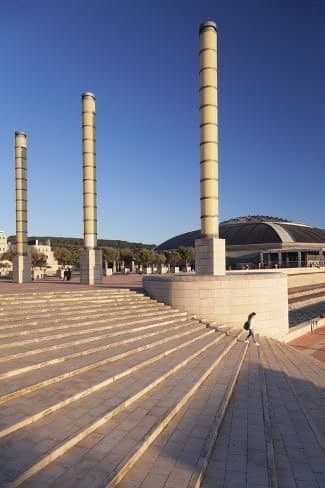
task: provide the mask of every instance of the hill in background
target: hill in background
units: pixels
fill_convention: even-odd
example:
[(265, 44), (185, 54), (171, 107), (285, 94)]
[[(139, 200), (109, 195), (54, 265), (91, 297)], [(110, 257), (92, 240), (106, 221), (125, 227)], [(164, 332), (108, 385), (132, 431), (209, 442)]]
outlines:
[[(28, 241), (37, 240), (42, 243), (44, 243), (50, 239), (52, 247), (71, 247), (75, 248), (78, 247), (83, 248), (83, 239), (79, 238), (68, 237), (34, 236), (29, 236)], [(148, 244), (118, 240), (98, 239), (98, 247), (112, 247), (121, 249), (124, 248), (134, 249), (135, 248), (143, 248), (152, 249), (157, 246), (154, 244)], [(16, 236), (9, 236), (7, 240), (13, 244), (16, 240)]]

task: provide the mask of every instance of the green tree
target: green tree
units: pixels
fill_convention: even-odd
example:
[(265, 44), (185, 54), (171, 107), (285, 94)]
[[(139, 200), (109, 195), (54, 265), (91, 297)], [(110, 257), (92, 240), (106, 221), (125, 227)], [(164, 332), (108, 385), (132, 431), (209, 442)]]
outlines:
[(120, 251), (120, 261), (124, 261), (125, 266), (129, 267), (131, 266), (131, 262), (134, 256), (134, 255), (133, 251), (129, 248), (125, 247), (127, 248), (121, 248)]
[(81, 248), (79, 247), (75, 247), (71, 248), (71, 258), (70, 263), (72, 266), (79, 267), (80, 263), (80, 258)]
[(167, 259), (165, 254), (163, 253), (157, 253), (157, 263), (161, 265), (165, 264), (166, 263), (166, 259)]
[(1, 259), (2, 260), (7, 260), (12, 262), (14, 257), (16, 254), (17, 253), (13, 251), (9, 248), (6, 252), (2, 254)]
[(103, 259), (107, 261), (109, 265), (111, 265), (112, 266), (114, 262), (118, 261), (119, 257), (119, 250), (113, 247), (108, 247), (108, 246), (102, 248), (103, 255)]
[(155, 262), (156, 254), (153, 250), (144, 248), (141, 248), (137, 254), (137, 262), (142, 265), (147, 266), (150, 264), (152, 264)]
[(180, 254), (179, 253), (179, 252), (174, 250), (169, 253), (168, 254), (168, 263), (173, 266), (177, 266), (181, 263), (181, 259), (182, 259)]
[(178, 252), (180, 255), (182, 260), (182, 264), (186, 266), (193, 265), (195, 261), (195, 252), (193, 248), (192, 247), (188, 247), (182, 246), (180, 248), (179, 246)]
[(32, 259), (32, 267), (45, 267), (47, 263), (47, 258), (44, 254), (39, 252), (35, 249), (32, 249), (31, 257)]
[(64, 265), (71, 264), (71, 259), (72, 255), (71, 250), (65, 247), (58, 247), (54, 248), (54, 255), (60, 265)]

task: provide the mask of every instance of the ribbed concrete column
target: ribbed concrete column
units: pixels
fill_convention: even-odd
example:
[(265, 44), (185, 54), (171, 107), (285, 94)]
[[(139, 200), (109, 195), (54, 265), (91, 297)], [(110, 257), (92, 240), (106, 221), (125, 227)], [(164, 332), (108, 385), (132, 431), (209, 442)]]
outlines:
[(298, 267), (302, 267), (302, 252), (300, 251), (297, 252), (298, 258)]
[(217, 275), (225, 273), (225, 240), (218, 239), (219, 231), (218, 178), (218, 102), (217, 69), (217, 27), (214, 22), (208, 21), (200, 26), (199, 35), (200, 49), (199, 53), (200, 59), (200, 172), (201, 231), (202, 239), (196, 240), (196, 272), (200, 274), (208, 274)]
[(13, 280), (18, 283), (28, 282), (31, 281), (31, 260), (28, 254), (27, 229), (27, 138), (25, 133), (16, 131), (15, 136), (15, 167), (16, 189), (16, 254), (13, 264)]
[(217, 86), (217, 30), (215, 22), (208, 22), (200, 25), (200, 133), (200, 184), (201, 206), (201, 232), (203, 236), (218, 236), (218, 125), (218, 116), (217, 109), (218, 105)]
[(262, 267), (264, 264), (264, 253), (262, 252), (260, 252), (260, 263)]
[(93, 284), (102, 281), (102, 252), (96, 249), (97, 245), (97, 204), (96, 181), (96, 116), (95, 95), (89, 92), (82, 93), (82, 147), (83, 169), (83, 212), (84, 234), (84, 249), (81, 255), (80, 278), (82, 283)]
[(97, 245), (97, 215), (96, 192), (96, 117), (95, 96), (91, 93), (87, 92), (82, 95), (82, 140), (83, 162), (83, 207), (84, 229), (84, 245), (85, 249), (95, 249)]
[(16, 249), (17, 255), (27, 255), (28, 246), (27, 241), (27, 160), (27, 138), (25, 133), (21, 132), (15, 132), (15, 165), (16, 187)]

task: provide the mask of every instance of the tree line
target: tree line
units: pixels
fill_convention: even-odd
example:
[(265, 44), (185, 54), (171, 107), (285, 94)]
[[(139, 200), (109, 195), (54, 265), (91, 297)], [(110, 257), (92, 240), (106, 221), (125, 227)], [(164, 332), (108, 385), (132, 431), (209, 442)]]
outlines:
[[(154, 249), (146, 247), (139, 247), (129, 248), (131, 247), (118, 248), (110, 246), (100, 247), (103, 254), (103, 260), (107, 262), (109, 267), (123, 263), (127, 267), (131, 267), (132, 262), (139, 265), (147, 266), (157, 264), (176, 266), (194, 266), (195, 258), (194, 249), (190, 247), (181, 247), (177, 250), (166, 252), (156, 252)], [(60, 265), (68, 265), (79, 266), (80, 253), (81, 249), (77, 248), (56, 247), (53, 248), (55, 257), (58, 261)]]
[[(194, 248), (188, 247), (180, 247), (176, 250), (163, 252), (157, 252), (148, 246), (136, 247), (127, 247), (99, 246), (103, 253), (103, 261), (107, 262), (109, 267), (113, 267), (114, 263), (118, 266), (122, 264), (127, 267), (131, 267), (132, 261), (136, 264), (145, 266), (161, 264), (161, 265), (180, 266), (194, 266), (195, 258)], [(70, 265), (79, 268), (81, 247), (77, 246), (57, 246), (53, 245), (52, 248), (54, 255), (60, 265)], [(31, 256), (33, 267), (46, 267), (47, 257), (33, 248)], [(2, 255), (1, 259), (12, 261), (15, 253), (10, 249)]]
[[(42, 253), (38, 252), (36, 249), (32, 249), (31, 257), (32, 261), (32, 267), (46, 267), (47, 261), (47, 256)], [(9, 248), (6, 252), (1, 255), (1, 260), (4, 261), (11, 261), (12, 263), (14, 256), (17, 254), (13, 250)]]

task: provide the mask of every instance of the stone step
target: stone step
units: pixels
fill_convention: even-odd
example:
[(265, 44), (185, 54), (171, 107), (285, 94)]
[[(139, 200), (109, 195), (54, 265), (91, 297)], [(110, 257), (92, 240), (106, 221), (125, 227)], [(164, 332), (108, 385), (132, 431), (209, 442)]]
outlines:
[[(0, 380), (3, 380), (44, 368), (64, 363), (64, 366), (67, 366), (69, 360), (77, 360), (73, 362), (78, 364), (78, 368), (80, 364), (84, 365), (88, 362), (98, 361), (103, 357), (105, 357), (106, 352), (114, 347), (128, 345), (133, 342), (137, 341), (141, 341), (141, 336), (135, 338), (113, 342), (111, 337), (109, 343), (94, 348), (86, 349), (80, 352), (74, 352), (68, 355), (55, 357), (56, 358), (50, 360), (48, 359), (42, 362), (22, 365), (20, 361), (20, 366), (13, 369), (11, 365), (3, 368), (4, 372), (0, 374)], [(159, 331), (149, 334), (145, 334), (143, 340), (143, 345), (130, 350), (129, 354), (151, 347), (148, 343), (148, 336), (162, 334), (163, 330), (157, 330)], [(172, 329), (167, 330), (168, 337), (164, 340), (168, 341), (175, 337), (171, 334), (180, 327), (183, 328), (187, 324), (186, 331), (179, 334), (181, 336), (185, 336), (192, 332), (192, 328), (186, 323), (180, 326), (176, 326)], [(153, 343), (158, 346), (163, 339), (161, 337)], [(195, 331), (199, 331), (201, 334), (201, 328), (194, 324)]]
[(89, 310), (89, 313), (79, 314), (75, 313), (71, 316), (67, 315), (63, 315), (59, 318), (55, 313), (54, 317), (47, 319), (44, 317), (32, 319), (27, 319), (19, 323), (15, 323), (8, 325), (0, 325), (0, 334), (6, 334), (25, 335), (21, 334), (25, 329), (31, 333), (36, 330), (44, 330), (49, 329), (49, 325), (55, 326), (59, 324), (72, 327), (76, 324), (90, 324), (100, 319), (105, 319), (109, 320), (115, 317), (125, 317), (135, 315), (141, 312), (157, 310), (157, 314), (162, 311), (172, 311), (179, 312), (179, 310), (170, 308), (171, 307), (153, 303), (144, 304), (136, 303), (119, 307), (119, 306), (100, 309), (93, 309)]
[(20, 297), (21, 294), (17, 294), (11, 298), (8, 298), (5, 294), (1, 294), (1, 308), (7, 308), (14, 307), (17, 302), (17, 297), (19, 297), (19, 302), (26, 307), (36, 305), (34, 306), (50, 303), (48, 302), (55, 303), (63, 302), (68, 303), (75, 303), (79, 301), (99, 301), (106, 298), (113, 297), (136, 296), (138, 292), (125, 289), (120, 292), (111, 292), (100, 294), (92, 294), (91, 292), (86, 294), (76, 294), (74, 295), (68, 292), (60, 294), (55, 294), (52, 296), (47, 297), (43, 295), (36, 296)]
[[(26, 376), (11, 378), (6, 378), (2, 379), (1, 388), (0, 404), (18, 396), (24, 395), (29, 393), (46, 387), (50, 384), (56, 383), (70, 377), (78, 375), (86, 371), (89, 371), (103, 366), (111, 361), (109, 358), (93, 363), (93, 358), (81, 357), (62, 364), (55, 364), (51, 369), (41, 369), (33, 372), (32, 377), (32, 383), (29, 376)], [(154, 324), (151, 323), (148, 328), (141, 324), (140, 331), (148, 330), (166, 325), (166, 321), (164, 322), (157, 322)], [(116, 332), (111, 334), (111, 337), (114, 337), (129, 334), (128, 330), (123, 330), (123, 332)]]
[[(100, 304), (115, 301), (121, 301), (131, 299), (142, 299), (149, 300), (145, 295), (135, 293), (131, 294), (128, 293), (124, 294), (120, 294), (96, 297), (88, 296), (72, 298), (68, 295), (62, 298), (58, 297), (45, 301), (36, 301), (31, 300), (30, 302), (26, 303), (22, 301), (20, 305), (24, 307), (24, 310), (28, 311), (41, 310), (45, 307), (58, 308), (62, 308), (62, 305), (66, 304), (66, 305), (78, 307), (79, 304)], [(23, 310), (17, 308), (17, 302), (15, 301), (9, 304), (1, 304), (0, 313), (3, 315), (9, 312), (19, 314)]]
[[(262, 339), (260, 348), (237, 341), (238, 330), (215, 324), (204, 324), (189, 317), (186, 313), (162, 306), (139, 294), (125, 297), (117, 294), (107, 298), (105, 293), (97, 300), (88, 299), (85, 292), (64, 303), (57, 296), (40, 294), (36, 297), (40, 304), (32, 317), (40, 322), (34, 325), (28, 318), (25, 325), (13, 327), (26, 308), (19, 299), (20, 311), (16, 312), (15, 299), (8, 303), (8, 320), (0, 334), (28, 332), (1, 339), (0, 382), (0, 486), (48, 487), (68, 487), (171, 488), (197, 488), (201, 486), (219, 488), (323, 488), (325, 484), (324, 407), (325, 365), (305, 356), (289, 346), (270, 340)], [(28, 294), (25, 317), (32, 313), (32, 296)], [(82, 319), (78, 325), (73, 315), (80, 312)], [(249, 352), (242, 363), (247, 346)], [(139, 310), (150, 315), (140, 316)]]
[[(295, 373), (289, 372), (286, 355), (277, 348), (275, 341), (265, 339), (261, 343), (265, 354), (267, 365), (266, 374), (268, 397), (271, 413), (271, 426), (279, 488), (287, 488), (306, 487), (319, 488), (324, 485), (325, 477), (325, 453), (320, 432), (320, 426), (316, 426), (305, 406), (298, 391), (308, 390), (306, 383)], [(317, 392), (322, 397), (322, 389)]]
[(68, 348), (95, 342), (103, 339), (119, 337), (120, 339), (124, 335), (132, 337), (136, 334), (146, 333), (158, 330), (165, 326), (182, 323), (189, 319), (185, 316), (180, 316), (174, 314), (170, 317), (166, 318), (157, 317), (156, 319), (148, 319), (130, 326), (129, 321), (123, 322), (117, 327), (117, 331), (114, 331), (114, 326), (98, 330), (92, 330), (86, 337), (80, 336), (72, 337), (72, 340), (67, 340), (66, 336), (61, 334), (59, 338), (50, 339), (43, 347), (37, 347), (37, 344), (31, 343), (26, 344), (23, 340), (17, 345), (10, 348), (0, 357), (0, 362), (11, 360), (15, 360), (24, 357), (25, 355), (30, 356), (40, 353)]
[[(45, 314), (49, 310), (53, 312), (58, 312), (63, 313), (67, 311), (67, 307), (64, 307), (65, 303), (64, 301), (58, 301), (57, 303), (50, 301), (45, 303), (24, 305), (23, 308), (17, 308), (17, 304), (6, 307), (1, 307), (0, 314), (0, 318), (8, 317), (17, 318), (26, 314), (31, 315)], [(132, 295), (118, 295), (117, 297), (111, 296), (104, 297), (97, 299), (80, 299), (72, 303), (68, 303), (69, 311), (78, 310), (78, 309), (83, 310), (87, 307), (97, 307), (107, 303), (108, 304), (113, 304), (120, 305), (121, 303), (144, 302), (148, 303), (150, 302), (157, 303), (156, 300), (152, 300), (147, 296), (140, 294), (136, 294)]]
[(261, 349), (251, 343), (244, 361), (231, 399), (209, 460), (203, 481), (202, 487), (207, 488), (254, 487), (277, 488), (277, 480), (271, 434), (269, 410)]
[(29, 291), (23, 292), (20, 290), (16, 292), (12, 293), (0, 293), (1, 300), (16, 300), (18, 296), (22, 300), (31, 300), (36, 298), (45, 299), (51, 299), (52, 297), (63, 296), (68, 295), (72, 297), (77, 296), (94, 296), (123, 293), (129, 293), (133, 294), (138, 292), (127, 288), (120, 288), (96, 287), (94, 288), (89, 288), (82, 290), (71, 289), (63, 291), (54, 290), (50, 291), (45, 291), (31, 292)]
[[(70, 404), (64, 408), (64, 415), (58, 411), (23, 429), (23, 435), (26, 442), (21, 442), (22, 431), (13, 432), (3, 443), (2, 457), (7, 463), (13, 453), (12, 449), (14, 446), (16, 459), (21, 461), (14, 472), (7, 473), (7, 480), (12, 482), (9, 486), (19, 486), (25, 481), (58, 459), (65, 455), (65, 461), (69, 463), (69, 458), (76, 459), (73, 451), (74, 446), (78, 449), (81, 441), (89, 441), (91, 433), (95, 437), (104, 429), (111, 431), (121, 424), (120, 420), (113, 418), (127, 410), (123, 417), (128, 421), (132, 412), (139, 411), (136, 402), (145, 397), (148, 407), (156, 394), (159, 398), (159, 402), (166, 400), (173, 402), (175, 394), (182, 398), (185, 385), (192, 384), (205, 373), (212, 361), (217, 362), (226, 349), (235, 339), (216, 333), (212, 330), (203, 329), (205, 334), (194, 342), (187, 344), (180, 340), (178, 346), (169, 352), (161, 350), (161, 356), (158, 360), (151, 357), (150, 363), (140, 369), (138, 368), (130, 375), (123, 377), (126, 363), (114, 365), (109, 372), (105, 369), (101, 373), (106, 375), (106, 381), (117, 377), (117, 373), (114, 369), (120, 367), (120, 378), (102, 389), (94, 395), (89, 395), (79, 400), (79, 405)], [(154, 419), (154, 423), (162, 424), (159, 413)], [(148, 422), (143, 422), (144, 433), (150, 428)], [(37, 486), (38, 482), (32, 479), (31, 486)], [(143, 401), (141, 400), (141, 411), (146, 412), (146, 408), (142, 409)], [(174, 396), (168, 393), (173, 388)], [(35, 447), (38, 440), (41, 444)], [(108, 438), (112, 440), (110, 433)]]
[(323, 302), (324, 300), (325, 293), (319, 293), (315, 294), (306, 296), (293, 298), (288, 300), (289, 309), (291, 310), (293, 309), (305, 307), (305, 306)]
[[(64, 304), (67, 305), (75, 306), (79, 304), (97, 304), (104, 303), (107, 301), (111, 301), (115, 300), (120, 301), (132, 298), (135, 299), (145, 295), (135, 294), (119, 294), (115, 296), (91, 297), (80, 297), (73, 299), (67, 298), (63, 298), (53, 299), (46, 301), (38, 301), (34, 303), (33, 301), (26, 303), (23, 302), (19, 304), (24, 307), (24, 310), (39, 310), (45, 307), (50, 306), (54, 308), (59, 307)], [(13, 302), (12, 304), (1, 305), (0, 312), (3, 313), (14, 311), (13, 312), (17, 311), (17, 303)]]
[[(25, 335), (31, 335), (36, 333), (49, 331), (54, 329), (59, 330), (87, 325), (93, 323), (97, 323), (98, 319), (114, 320), (119, 317), (132, 318), (135, 314), (138, 315), (151, 312), (164, 313), (172, 311), (170, 307), (166, 307), (160, 304), (151, 303), (131, 305), (128, 304), (120, 307), (111, 307), (106, 310), (100, 309), (90, 310), (88, 315), (86, 315), (79, 317), (75, 312), (70, 316), (56, 317), (53, 319), (46, 318), (48, 319), (41, 318), (39, 321), (34, 319), (30, 320), (26, 319), (26, 321), (22, 323), (9, 326), (0, 327), (0, 338), (2, 339), (8, 337), (17, 337)], [(90, 316), (91, 320), (85, 319)], [(39, 326), (43, 324), (43, 328)]]
[(167, 310), (165, 311), (160, 311), (158, 315), (156, 311), (143, 313), (136, 319), (123, 319), (117, 322), (116, 318), (113, 319), (113, 323), (109, 325), (104, 325), (97, 328), (96, 324), (102, 323), (107, 324), (110, 320), (106, 319), (106, 318), (95, 321), (95, 324), (92, 320), (90, 325), (94, 324), (95, 326), (82, 329), (83, 330), (72, 330), (56, 334), (40, 336), (34, 338), (28, 339), (22, 337), (18, 342), (15, 337), (7, 338), (7, 341), (1, 340), (0, 349), (6, 349), (18, 346), (25, 346), (31, 344), (38, 344), (38, 343), (51, 341), (55, 339), (60, 339), (73, 336), (78, 336), (111, 329), (125, 326), (126, 322), (130, 325), (139, 324), (151, 321), (153, 317), (159, 317), (160, 319), (167, 318), (184, 318), (184, 320), (188, 317), (186, 312), (174, 312)]
[[(79, 368), (79, 370), (68, 370), (61, 378), (52, 376), (41, 386), (45, 389), (46, 398), (42, 400), (42, 396), (35, 384), (32, 395), (23, 390), (16, 391), (14, 395), (8, 396), (1, 403), (0, 438), (4, 437), (13, 432), (91, 394), (95, 393), (108, 385), (166, 357), (194, 344), (209, 340), (212, 332), (205, 332), (197, 327), (190, 327), (184, 332), (168, 333), (153, 342), (143, 341), (137, 348), (131, 349), (122, 346), (116, 351), (104, 360), (92, 363), (90, 367)], [(110, 367), (109, 374), (114, 368), (114, 375), (109, 377), (105, 364)], [(53, 398), (60, 398), (59, 402), (53, 403)], [(27, 413), (22, 419), (22, 411)], [(39, 411), (40, 401), (43, 409)], [(10, 402), (10, 411), (8, 411), (8, 402)], [(127, 362), (124, 358), (130, 358)], [(72, 395), (68, 395), (72, 392), (76, 392)], [(59, 381), (64, 383), (58, 385)], [(219, 335), (220, 340), (223, 335)]]
[(123, 479), (117, 486), (121, 488), (130, 486), (139, 487), (173, 487), (183, 488), (201, 486), (202, 478), (209, 458), (234, 388), (248, 345), (241, 340), (234, 345), (210, 374), (194, 396), (183, 409), (179, 411), (166, 428), (147, 450), (136, 464), (128, 471)]
[(297, 296), (301, 296), (319, 292), (321, 291), (325, 291), (325, 285), (323, 284), (318, 284), (320, 285), (315, 285), (303, 287), (295, 288), (289, 288), (288, 293), (289, 298)]
[[(63, 342), (56, 342), (52, 345), (44, 347), (36, 348), (33, 344), (25, 346), (23, 341), (21, 346), (11, 349), (9, 354), (0, 357), (0, 363), (14, 361), (23, 358), (27, 358), (27, 363), (29, 364), (35, 362), (35, 359), (31, 356), (37, 356), (37, 360), (43, 360), (57, 357), (57, 351), (64, 349), (66, 350), (66, 354), (87, 349), (90, 343), (96, 343), (107, 340), (111, 341), (115, 337), (120, 338), (124, 333), (123, 329), (117, 334), (111, 331), (101, 334), (94, 334), (90, 337), (68, 341), (63, 340)], [(175, 327), (186, 326), (188, 322), (186, 320), (175, 318), (176, 319), (165, 321), (165, 319), (158, 329), (154, 326), (154, 331), (150, 333), (150, 324), (148, 327), (149, 332), (146, 332), (146, 328), (139, 330), (139, 327), (131, 328), (127, 325), (127, 333), (130, 338), (129, 342), (135, 341), (138, 337), (142, 338), (145, 334), (149, 337), (159, 333), (166, 327), (170, 328)], [(18, 361), (19, 365), (24, 364), (24, 361)], [(143, 330), (143, 334), (141, 336), (141, 330)], [(153, 324), (157, 324), (156, 320)], [(123, 342), (127, 342), (125, 338)]]
[(325, 315), (325, 301), (314, 304), (310, 304), (305, 307), (301, 307), (297, 306), (295, 310), (289, 307), (289, 334), (287, 340), (291, 342), (290, 336), (292, 337), (291, 333), (293, 333), (293, 337), (295, 334), (295, 330), (299, 330), (299, 327), (303, 327), (309, 323), (309, 329), (306, 333), (310, 332), (311, 325), (311, 321), (318, 320), (320, 315)]
[[(12, 376), (55, 364), (77, 357), (85, 356), (109, 349), (124, 344), (132, 344), (143, 339), (148, 339), (161, 336), (166, 333), (170, 334), (175, 331), (186, 328), (195, 327), (201, 330), (203, 328), (194, 321), (187, 321), (179, 322), (175, 322), (160, 327), (151, 332), (146, 332), (142, 334), (137, 331), (133, 334), (128, 330), (127, 338), (123, 338), (123, 334), (115, 337), (110, 334), (101, 335), (98, 340), (95, 336), (97, 344), (90, 346), (94, 341), (90, 343), (89, 339), (81, 343), (73, 342), (69, 345), (63, 344), (61, 348), (54, 346), (37, 350), (32, 349), (23, 353), (0, 358), (0, 363), (6, 363), (1, 366), (0, 380)], [(60, 349), (65, 349), (62, 355)], [(100, 344), (97, 343), (100, 339)]]

